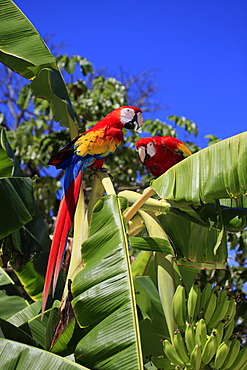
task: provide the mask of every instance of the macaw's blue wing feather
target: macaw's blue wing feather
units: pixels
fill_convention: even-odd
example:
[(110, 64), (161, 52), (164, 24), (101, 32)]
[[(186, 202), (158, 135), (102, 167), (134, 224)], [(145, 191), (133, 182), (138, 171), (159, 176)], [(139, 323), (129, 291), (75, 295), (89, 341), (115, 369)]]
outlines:
[(71, 141), (62, 148), (58, 153), (51, 157), (48, 163), (49, 165), (53, 165), (54, 166), (58, 169), (65, 169), (71, 165), (74, 153), (74, 144), (78, 139), (78, 137), (77, 137)]
[(64, 182), (64, 192), (66, 193), (67, 190), (71, 184), (71, 183), (75, 182), (80, 172), (84, 170), (87, 166), (88, 167), (94, 162), (95, 158), (91, 156), (89, 157), (91, 158), (82, 158), (76, 155), (74, 155), (71, 161), (72, 161), (72, 165), (71, 165), (65, 169)]

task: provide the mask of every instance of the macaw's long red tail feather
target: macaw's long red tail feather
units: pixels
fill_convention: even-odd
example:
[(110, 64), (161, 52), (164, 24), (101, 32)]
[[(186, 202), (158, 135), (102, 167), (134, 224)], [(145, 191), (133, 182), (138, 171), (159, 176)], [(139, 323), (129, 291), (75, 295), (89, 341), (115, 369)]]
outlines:
[(42, 313), (42, 318), (44, 313), (52, 280), (53, 280), (53, 285), (52, 294), (54, 295), (56, 285), (60, 269), (63, 255), (69, 231), (72, 225), (79, 195), (82, 178), (82, 171), (80, 171), (77, 176), (75, 181), (72, 181), (66, 191), (64, 196), (61, 200), (57, 217), (48, 261), (43, 292)]

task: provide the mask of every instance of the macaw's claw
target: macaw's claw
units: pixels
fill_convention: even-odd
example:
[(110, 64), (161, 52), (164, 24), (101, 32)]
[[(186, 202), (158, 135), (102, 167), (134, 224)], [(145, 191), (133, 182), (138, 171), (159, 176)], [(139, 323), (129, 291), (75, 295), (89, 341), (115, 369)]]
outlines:
[(98, 168), (92, 169), (92, 171), (97, 173), (98, 172), (107, 172), (107, 169), (103, 167), (102, 168)]
[(96, 169), (92, 169), (92, 173), (89, 176), (89, 180), (92, 181), (93, 176), (98, 173), (100, 172), (107, 173), (111, 180), (113, 180), (113, 176), (108, 172), (106, 168), (98, 168)]

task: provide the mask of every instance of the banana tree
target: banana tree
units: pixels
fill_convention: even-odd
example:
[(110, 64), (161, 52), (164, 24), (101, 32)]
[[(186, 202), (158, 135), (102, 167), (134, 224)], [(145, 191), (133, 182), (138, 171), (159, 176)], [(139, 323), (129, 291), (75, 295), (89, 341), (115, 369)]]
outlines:
[[(167, 368), (167, 359), (161, 356), (162, 348), (161, 339), (172, 337), (176, 331), (176, 325), (171, 308), (174, 293), (182, 277), (188, 288), (198, 272), (198, 268), (209, 268), (215, 248), (215, 244), (222, 232), (222, 225), (227, 230), (239, 230), (245, 226), (243, 214), (239, 211), (239, 216), (242, 220), (240, 227), (231, 222), (236, 218), (236, 210), (230, 207), (217, 205), (213, 208), (227, 212), (228, 217), (217, 218), (214, 213), (215, 223), (211, 229), (216, 233), (212, 239), (213, 243), (208, 244), (211, 238), (206, 239), (207, 243), (203, 242), (206, 234), (201, 231), (211, 232), (206, 222), (205, 211), (202, 218), (197, 216), (196, 207), (202, 207), (202, 203), (180, 201), (149, 198), (143, 204), (143, 197), (147, 198), (153, 190), (147, 189), (144, 195), (126, 193), (116, 196), (107, 175), (101, 174), (94, 189), (92, 203), (96, 203), (95, 207), (90, 206), (92, 214), (89, 235), (85, 232), (85, 240), (82, 246), (82, 259), (85, 266), (79, 274), (75, 274), (71, 288), (71, 299), (64, 308), (66, 312), (73, 312), (67, 326), (56, 330), (57, 337), (55, 341), (53, 336), (58, 316), (58, 303), (46, 312), (46, 320), (40, 324), (40, 305), (29, 318), (21, 322), (20, 328), (22, 337), (13, 337), (17, 326), (14, 316), (7, 318), (14, 330), (9, 330), (9, 324), (3, 321), (1, 325), (4, 335), (30, 345), (30, 340), (37, 340), (35, 344), (64, 356), (74, 353), (78, 362), (89, 368), (93, 366), (103, 367), (110, 361), (110, 368), (118, 366), (127, 368), (136, 363), (137, 368), (141, 368), (140, 334), (144, 354), (153, 354), (152, 360), (157, 366)], [(180, 259), (177, 254), (180, 246), (195, 242), (190, 231), (181, 233), (167, 235), (172, 227), (163, 220), (170, 215), (176, 219), (171, 225), (176, 225), (177, 218), (181, 229), (181, 220), (185, 220), (185, 226), (192, 224), (200, 228), (196, 241), (198, 249), (202, 241), (205, 250), (209, 244), (211, 253), (203, 266), (199, 254), (198, 260), (190, 258), (190, 248), (180, 248)], [(128, 253), (128, 247), (142, 250), (132, 265), (132, 272), (135, 277), (135, 290), (137, 294), (137, 303), (139, 308), (140, 332), (135, 308), (136, 304)], [(112, 332), (118, 336), (119, 346), (113, 348), (112, 340)], [(129, 209), (126, 203), (127, 195), (132, 203), (134, 198), (139, 198)], [(225, 246), (221, 243), (224, 247), (223, 259), (214, 263), (224, 263), (226, 255)], [(117, 335), (115, 325), (119, 317), (120, 331)], [(112, 194), (97, 201), (105, 191)], [(134, 210), (139, 212), (130, 220), (129, 216)], [(225, 142), (217, 144), (220, 151)], [(194, 275), (188, 265), (189, 260), (189, 266), (194, 265)], [(224, 189), (215, 187), (215, 191), (220, 192)], [(212, 209), (207, 219), (212, 220)], [(150, 344), (150, 331), (154, 336)], [(124, 360), (120, 359), (120, 353), (124, 353)], [(31, 330), (31, 338), (26, 337)], [(187, 276), (190, 271), (190, 283)], [(157, 275), (157, 284), (153, 275)], [(121, 320), (121, 311), (125, 313)], [(130, 341), (125, 342), (126, 335)], [(122, 329), (127, 327), (127, 333)], [(38, 330), (39, 335), (33, 334)], [(176, 175), (178, 182), (180, 175)], [(127, 322), (120, 321), (127, 318)], [(128, 225), (124, 226), (127, 219)], [(238, 163), (242, 161), (238, 157)], [(159, 324), (157, 328), (157, 317)], [(172, 170), (176, 170), (176, 165)]]
[[(152, 355), (152, 365), (161, 368), (169, 368), (172, 359), (167, 356), (169, 349), (164, 354), (161, 339), (170, 338), (172, 342), (178, 339), (176, 330), (178, 326), (172, 310), (173, 298), (182, 278), (188, 297), (200, 269), (225, 269), (227, 260), (226, 232), (237, 232), (246, 227), (246, 133), (231, 138), (198, 152), (172, 168), (159, 178), (152, 181), (149, 187), (142, 194), (124, 191), (116, 195), (112, 184), (107, 174), (95, 174), (89, 205), (85, 206), (82, 190), (80, 196), (74, 223), (73, 250), (67, 280), (61, 273), (60, 284), (66, 288), (61, 298), (61, 291), (50, 304), (41, 322), (40, 317), (41, 295), (46, 261), (50, 242), (45, 225), (42, 221), (33, 196), (31, 180), (24, 177), (3, 131), (0, 152), (0, 187), (4, 201), (3, 211), (6, 222), (1, 225), (2, 249), (11, 255), (14, 272), (21, 282), (27, 294), (26, 299), (21, 297), (12, 280), (1, 271), (2, 302), (17, 301), (19, 309), (14, 312), (0, 312), (2, 336), (0, 350), (5, 351), (15, 346), (22, 357), (23, 365), (27, 367), (33, 355), (50, 362), (54, 358), (68, 368), (72, 367), (138, 369), (149, 366), (147, 356)], [(16, 72), (31, 80), (31, 87), (34, 94), (50, 101), (55, 120), (70, 128), (71, 138), (77, 134), (77, 124), (63, 79), (53, 57), (32, 25), (11, 0), (4, 0), (0, 12), (0, 18), (2, 22), (0, 60)], [(200, 352), (197, 347), (192, 357), (199, 363)], [(1, 356), (0, 364), (4, 367), (10, 358)], [(46, 350), (62, 357), (50, 357)], [(18, 257), (22, 255), (22, 264), (18, 267)], [(68, 363), (67, 356), (79, 364)], [(15, 366), (16, 357), (12, 355), (11, 360)]]

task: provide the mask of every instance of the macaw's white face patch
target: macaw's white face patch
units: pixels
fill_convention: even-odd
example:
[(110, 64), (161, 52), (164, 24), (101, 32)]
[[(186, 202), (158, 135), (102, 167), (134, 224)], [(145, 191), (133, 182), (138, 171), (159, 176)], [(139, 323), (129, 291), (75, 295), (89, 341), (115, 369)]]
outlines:
[(147, 154), (151, 157), (155, 155), (156, 154), (156, 150), (154, 146), (153, 142), (149, 142), (147, 145)]
[(135, 111), (131, 108), (123, 108), (120, 112), (120, 120), (123, 125), (124, 125), (129, 122), (132, 121), (135, 115)]

